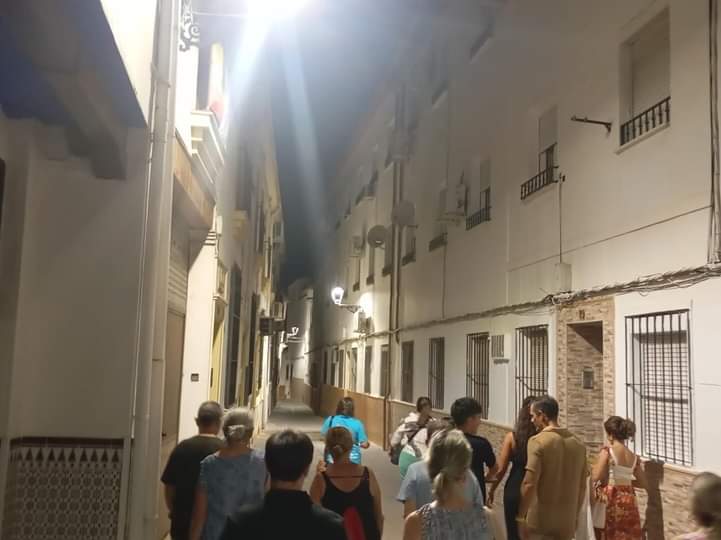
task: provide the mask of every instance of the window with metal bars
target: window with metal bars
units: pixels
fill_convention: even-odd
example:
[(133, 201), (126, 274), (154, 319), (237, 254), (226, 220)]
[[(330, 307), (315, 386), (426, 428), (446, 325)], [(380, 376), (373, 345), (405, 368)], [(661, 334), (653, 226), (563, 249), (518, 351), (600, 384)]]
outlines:
[(324, 350), (323, 355), (322, 382), (325, 384), (329, 384), (330, 381), (328, 380), (329, 374), (329, 369), (328, 352)]
[(380, 390), (382, 396), (390, 396), (390, 354), (388, 345), (383, 345), (381, 348), (381, 369)]
[(414, 342), (412, 341), (402, 342), (401, 355), (401, 400), (406, 402), (413, 403), (413, 372)]
[(350, 373), (349, 390), (353, 391), (357, 391), (357, 375), (358, 353), (358, 349), (353, 347), (349, 355), (350, 369)]
[(341, 349), (338, 353), (338, 380), (337, 387), (341, 388), (345, 388), (345, 363), (346, 365), (345, 351)]
[(627, 414), (639, 425), (635, 443), (637, 450), (645, 457), (684, 466), (693, 466), (693, 451), (692, 390), (690, 362), (689, 310), (666, 312), (626, 317), (626, 366)]
[(364, 393), (371, 394), (372, 369), (373, 349), (371, 345), (366, 345), (364, 353), (365, 354), (364, 363)]
[(431, 338), (429, 344), (429, 396), (432, 402), (432, 407), (436, 409), (442, 409), (444, 406), (444, 374), (445, 370), (444, 359), (444, 338)]
[(516, 412), (519, 410), (524, 399), (529, 396), (540, 396), (548, 394), (548, 325), (539, 325), (535, 326), (516, 328), (516, 366), (515, 370), (516, 386)]
[(476, 333), (467, 335), (467, 360), (466, 395), (475, 399), (481, 404), (483, 418), (488, 418), (489, 398), (489, 376), (490, 372), (489, 351), (489, 339), (487, 333)]

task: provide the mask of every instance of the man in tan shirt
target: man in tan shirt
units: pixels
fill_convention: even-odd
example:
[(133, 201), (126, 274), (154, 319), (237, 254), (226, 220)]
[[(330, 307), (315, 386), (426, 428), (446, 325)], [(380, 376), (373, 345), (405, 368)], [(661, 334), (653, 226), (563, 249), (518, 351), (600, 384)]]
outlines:
[(569, 540), (574, 537), (577, 526), (577, 520), (585, 492), (588, 470), (585, 445), (568, 430), (560, 427), (557, 422), (559, 407), (557, 401), (553, 397), (545, 396), (533, 403), (531, 410), (533, 422), (539, 430), (538, 434), (529, 440), (527, 450), (528, 457), (525, 476), (521, 489), (521, 499), (518, 517), (520, 536), (525, 539), (540, 539)]

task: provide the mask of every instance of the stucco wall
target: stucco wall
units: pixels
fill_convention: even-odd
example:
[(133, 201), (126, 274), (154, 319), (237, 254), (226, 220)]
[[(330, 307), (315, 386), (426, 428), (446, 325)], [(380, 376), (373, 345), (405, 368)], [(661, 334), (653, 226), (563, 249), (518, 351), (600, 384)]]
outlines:
[(140, 108), (147, 120), (149, 115), (149, 111), (152, 75), (151, 66), (153, 59), (153, 45), (157, 4), (157, 0), (101, 0), (102, 6), (112, 31), (130, 81), (136, 94)]

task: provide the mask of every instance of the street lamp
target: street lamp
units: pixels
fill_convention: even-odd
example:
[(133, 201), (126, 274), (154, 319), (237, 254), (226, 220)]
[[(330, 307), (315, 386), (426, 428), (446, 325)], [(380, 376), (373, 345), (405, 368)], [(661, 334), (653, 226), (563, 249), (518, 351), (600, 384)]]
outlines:
[(361, 309), (361, 305), (351, 304), (346, 304), (342, 303), (345, 293), (344, 289), (339, 286), (335, 286), (331, 291), (331, 298), (333, 302), (336, 306), (344, 308), (348, 310), (352, 313), (355, 313)]

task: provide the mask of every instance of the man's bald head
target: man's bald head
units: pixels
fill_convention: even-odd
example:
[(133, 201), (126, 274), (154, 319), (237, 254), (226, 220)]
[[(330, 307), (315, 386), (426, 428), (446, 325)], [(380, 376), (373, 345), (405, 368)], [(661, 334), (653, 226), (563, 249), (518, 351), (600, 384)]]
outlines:
[(196, 419), (196, 424), (201, 432), (210, 433), (217, 433), (220, 428), (221, 421), (223, 414), (223, 410), (220, 404), (214, 401), (206, 401), (200, 405)]

